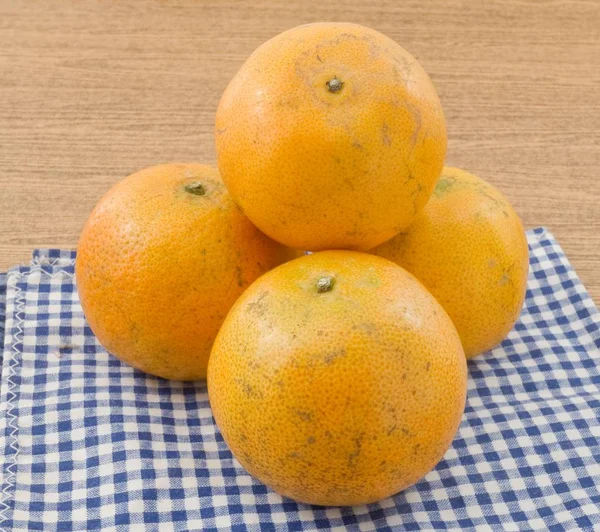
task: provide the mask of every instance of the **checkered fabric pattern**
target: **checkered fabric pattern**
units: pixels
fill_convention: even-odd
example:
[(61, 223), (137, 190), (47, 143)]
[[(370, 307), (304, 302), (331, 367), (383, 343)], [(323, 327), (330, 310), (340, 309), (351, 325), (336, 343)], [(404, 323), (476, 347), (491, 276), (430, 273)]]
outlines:
[[(0, 273), (0, 357), (2, 356), (4, 343), (5, 317), (6, 311), (6, 297), (7, 277), (5, 273)], [(1, 361), (0, 364), (1, 367)]]
[(213, 421), (204, 384), (182, 384), (147, 376), (119, 362), (103, 350), (84, 321), (73, 280), (73, 253), (40, 250), (29, 267), (15, 268), (8, 273), (6, 332), (0, 394), (0, 530), (104, 530), (217, 531), (340, 530), (363, 531), (420, 530), (600, 530), (600, 315), (553, 236), (543, 228), (529, 232), (531, 266), (526, 305), (518, 323), (501, 346), (470, 362), (468, 400), (463, 422), (450, 450), (436, 468), (415, 486), (377, 504), (344, 508), (327, 508), (298, 504), (276, 494), (247, 474), (233, 458)]

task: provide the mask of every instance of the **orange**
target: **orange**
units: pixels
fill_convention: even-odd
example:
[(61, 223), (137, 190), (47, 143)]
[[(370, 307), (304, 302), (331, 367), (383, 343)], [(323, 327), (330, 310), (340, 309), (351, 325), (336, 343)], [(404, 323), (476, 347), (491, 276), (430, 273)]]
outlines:
[(163, 164), (134, 173), (114, 186), (96, 206), (86, 224), (80, 239), (76, 263), (77, 287), (86, 318), (101, 344), (116, 357), (143, 371), (169, 379), (193, 380), (205, 377), (209, 354), (215, 336), (230, 307), (247, 286), (260, 275), (296, 254), (260, 233), (240, 211), (222, 183), (216, 169), (198, 164)]
[(505, 197), (491, 185), (478, 177), (457, 168), (444, 168), (432, 198), (407, 231), (373, 250), (373, 253), (392, 260), (410, 271), (426, 286), (442, 305), (454, 322), (460, 335), (466, 355), (470, 358), (495, 346), (509, 333), (519, 315), (524, 301), (528, 269), (528, 246), (520, 219)]
[(441, 172), (447, 143), (444, 115), (435, 88), (420, 64), (393, 40), (369, 28), (348, 23), (320, 23), (296, 27), (273, 38), (254, 51), (230, 83), (222, 96), (216, 116), (216, 142), (219, 169), (230, 192), (256, 226), (276, 240), (299, 249), (369, 249), (392, 237), (407, 226), (426, 203)]
[(267, 273), (250, 286), (232, 308), (215, 341), (208, 369), (208, 392), (215, 420), (236, 458), (253, 475), (283, 495), (302, 502), (321, 505), (352, 505), (377, 501), (408, 487), (433, 468), (449, 447), (462, 417), (466, 393), (466, 361), (455, 326), (439, 304), (412, 275), (388, 260), (355, 251), (325, 251), (294, 260)]

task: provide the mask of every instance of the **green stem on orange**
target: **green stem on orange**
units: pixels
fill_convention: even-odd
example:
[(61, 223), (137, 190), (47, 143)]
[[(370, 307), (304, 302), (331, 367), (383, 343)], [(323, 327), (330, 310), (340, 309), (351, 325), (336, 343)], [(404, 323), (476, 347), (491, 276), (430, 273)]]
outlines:
[(317, 290), (318, 293), (322, 293), (327, 292), (332, 290), (335, 283), (335, 278), (332, 276), (324, 276), (319, 278), (316, 284)]
[(186, 192), (196, 195), (202, 196), (206, 193), (206, 189), (202, 183), (197, 181), (196, 181), (186, 184), (184, 188)]

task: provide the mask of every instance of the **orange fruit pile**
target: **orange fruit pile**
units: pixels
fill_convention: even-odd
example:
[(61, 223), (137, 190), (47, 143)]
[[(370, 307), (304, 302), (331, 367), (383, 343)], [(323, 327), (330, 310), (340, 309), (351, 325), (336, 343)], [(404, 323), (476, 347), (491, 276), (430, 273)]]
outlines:
[(487, 182), (462, 170), (444, 167), (447, 141), (443, 111), (434, 86), (420, 64), (393, 40), (373, 30), (353, 24), (323, 23), (296, 27), (273, 38), (253, 52), (223, 93), (216, 115), (217, 168), (198, 164), (164, 164), (135, 173), (114, 186), (93, 211), (81, 235), (76, 265), (77, 285), (86, 318), (101, 343), (116, 357), (140, 370), (163, 378), (186, 380), (207, 379), (209, 397), (217, 425), (238, 461), (254, 476), (282, 494), (299, 501), (322, 505), (351, 505), (377, 501), (410, 486), (434, 467), (451, 444), (466, 405), (467, 359), (493, 348), (509, 333), (523, 305), (528, 268), (527, 246), (521, 221), (504, 196)]

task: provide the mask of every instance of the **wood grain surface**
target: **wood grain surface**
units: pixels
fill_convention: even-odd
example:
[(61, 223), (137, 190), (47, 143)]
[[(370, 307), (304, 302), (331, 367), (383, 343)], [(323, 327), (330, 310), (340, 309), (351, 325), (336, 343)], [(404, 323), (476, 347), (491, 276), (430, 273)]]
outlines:
[(27, 259), (34, 247), (75, 247), (82, 226), (93, 205), (113, 183), (135, 170), (166, 161), (214, 161), (213, 118), (221, 92), (247, 56), (261, 43), (289, 27), (315, 21), (349, 21), (365, 24), (389, 35), (416, 56), (435, 81), (445, 110), (449, 132), (448, 163), (465, 168), (492, 182), (508, 196), (528, 227), (545, 225), (555, 234), (596, 302), (600, 302), (600, 9), (598, 0), (467, 0), (307, 1), (96, 1), (0, 0), (0, 270)]

